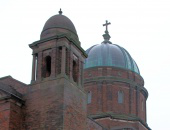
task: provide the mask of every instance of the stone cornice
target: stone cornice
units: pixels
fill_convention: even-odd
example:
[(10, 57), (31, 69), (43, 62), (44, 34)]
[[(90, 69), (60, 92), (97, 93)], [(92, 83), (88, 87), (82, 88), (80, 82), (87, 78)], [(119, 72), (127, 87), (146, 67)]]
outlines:
[(146, 123), (141, 119), (138, 117), (131, 115), (116, 114), (111, 112), (107, 112), (109, 113), (101, 113), (94, 115), (89, 115), (89, 117), (95, 120), (104, 118), (108, 118), (108, 117), (112, 119), (124, 120), (129, 121), (137, 121), (141, 123), (143, 125), (149, 130), (151, 130), (147, 124), (148, 123)]
[(123, 79), (122, 77), (110, 76), (105, 77), (107, 76), (103, 76), (101, 77), (97, 77), (86, 79), (84, 80), (84, 84), (92, 82), (97, 82), (106, 81), (106, 83), (109, 82), (107, 83), (120, 82), (126, 83), (138, 88), (140, 91), (143, 91), (146, 98), (147, 100), (148, 96), (148, 91), (146, 90), (147, 89), (137, 83), (129, 79)]
[(134, 71), (124, 68), (120, 67), (113, 66), (115, 67), (111, 66), (94, 66), (96, 67), (87, 68), (83, 70), (87, 71), (85, 70), (90, 71), (97, 68), (102, 68), (100, 67), (105, 68), (114, 68), (116, 70), (121, 70), (129, 72), (131, 72), (137, 75), (144, 81), (143, 77), (139, 74)]
[(51, 78), (53, 77), (43, 78), (39, 81), (35, 81), (28, 85), (30, 88), (30, 86), (38, 84), (47, 82), (57, 80), (59, 80), (63, 78), (78, 88), (79, 88), (79, 90), (85, 93), (86, 93), (86, 92), (81, 85), (79, 85), (72, 80), (70, 80), (70, 79), (67, 75), (63, 74), (60, 74), (56, 77), (55, 77)]
[(60, 35), (58, 35), (43, 39), (42, 39), (38, 41), (36, 41), (31, 44), (29, 44), (30, 49), (31, 48), (38, 45), (38, 44), (42, 44), (41, 43), (56, 39), (64, 38), (68, 38), (66, 39), (68, 40), (76, 46), (83, 54), (87, 59), (87, 55), (84, 49), (80, 46), (80, 42), (76, 41), (68, 36), (69, 35), (63, 34)]

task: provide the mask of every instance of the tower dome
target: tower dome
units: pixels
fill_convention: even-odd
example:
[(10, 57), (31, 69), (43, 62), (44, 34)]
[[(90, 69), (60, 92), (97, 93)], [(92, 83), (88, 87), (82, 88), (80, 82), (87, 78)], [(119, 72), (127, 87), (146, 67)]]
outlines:
[(74, 39), (75, 36), (78, 40), (77, 32), (74, 25), (71, 20), (67, 17), (63, 15), (62, 16), (62, 12), (60, 8), (59, 14), (53, 16), (49, 18), (45, 24), (41, 33), (41, 39), (44, 38), (46, 38), (57, 35), (58, 34), (68, 34), (68, 32), (70, 36), (73, 35), (72, 38)]

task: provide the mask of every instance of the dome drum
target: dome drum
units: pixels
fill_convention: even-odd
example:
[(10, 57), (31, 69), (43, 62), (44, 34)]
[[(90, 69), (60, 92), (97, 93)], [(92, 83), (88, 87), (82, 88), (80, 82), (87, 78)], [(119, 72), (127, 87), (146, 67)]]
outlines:
[(94, 67), (86, 69), (85, 68), (84, 75), (84, 82), (87, 83), (85, 82), (90, 82), (100, 80), (107, 80), (109, 82), (123, 82), (129, 84), (131, 84), (133, 86), (138, 86), (142, 88), (144, 88), (144, 81), (142, 77), (138, 74), (127, 69), (124, 69), (116, 67), (106, 66), (108, 67)]

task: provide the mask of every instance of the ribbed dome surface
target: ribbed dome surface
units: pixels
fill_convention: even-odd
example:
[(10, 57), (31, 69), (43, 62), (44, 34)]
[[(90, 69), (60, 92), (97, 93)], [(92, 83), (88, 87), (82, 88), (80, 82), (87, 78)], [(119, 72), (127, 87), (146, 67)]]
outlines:
[(44, 26), (43, 30), (42, 31), (42, 32), (49, 29), (54, 28), (61, 28), (66, 29), (72, 32), (77, 35), (77, 33), (74, 25), (71, 20), (67, 17), (63, 15), (59, 14), (57, 15), (55, 15), (48, 19)]
[(137, 66), (137, 65), (128, 52), (123, 48), (115, 44), (110, 44), (110, 42), (106, 43), (104, 43), (97, 45), (95, 45), (88, 49), (86, 52), (88, 55), (88, 57), (85, 62), (85, 69), (93, 67), (102, 66), (110, 66), (117, 67), (121, 68), (128, 69), (137, 73), (140, 74), (139, 70)]

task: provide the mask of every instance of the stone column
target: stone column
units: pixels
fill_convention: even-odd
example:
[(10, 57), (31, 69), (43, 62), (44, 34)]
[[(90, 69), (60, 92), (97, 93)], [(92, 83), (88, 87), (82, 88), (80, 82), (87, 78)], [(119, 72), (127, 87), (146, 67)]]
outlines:
[(99, 97), (97, 99), (97, 111), (101, 112), (102, 110), (102, 97), (103, 89), (102, 91), (103, 86), (102, 81), (98, 81), (97, 84), (97, 96), (95, 97)]
[(72, 73), (73, 69), (73, 53), (70, 49), (70, 79), (73, 80), (73, 73), (72, 75), (73, 71)]
[(133, 101), (132, 92), (133, 94), (132, 90), (133, 92), (132, 85), (129, 85), (129, 113), (132, 113), (132, 106), (133, 102), (131, 101)]
[(40, 52), (38, 53), (37, 66), (37, 81), (41, 81), (42, 75), (42, 54), (44, 53)]
[(138, 87), (136, 87), (136, 115), (139, 116), (139, 96), (140, 92)]
[(62, 46), (62, 53), (61, 66), (61, 74), (65, 74), (66, 60), (66, 47), (64, 46)]
[(104, 113), (107, 109), (106, 95), (107, 90), (106, 92), (107, 84), (107, 82), (103, 80), (102, 93), (102, 110)]
[(51, 77), (54, 78), (56, 74), (56, 48), (54, 48), (53, 47), (52, 52), (51, 59), (52, 57), (51, 62)]
[(78, 86), (81, 86), (81, 62), (79, 57), (78, 59), (78, 75), (77, 73), (78, 79)]
[(146, 98), (144, 102), (145, 107), (145, 111), (144, 109), (145, 115), (145, 122), (147, 122), (147, 111), (146, 102)]
[(83, 79), (84, 75), (83, 70), (84, 70), (83, 67), (83, 63), (82, 60), (80, 66), (81, 64), (81, 85), (83, 88)]
[(36, 55), (34, 53), (33, 55), (32, 68), (32, 78), (31, 83), (35, 81), (35, 65)]

